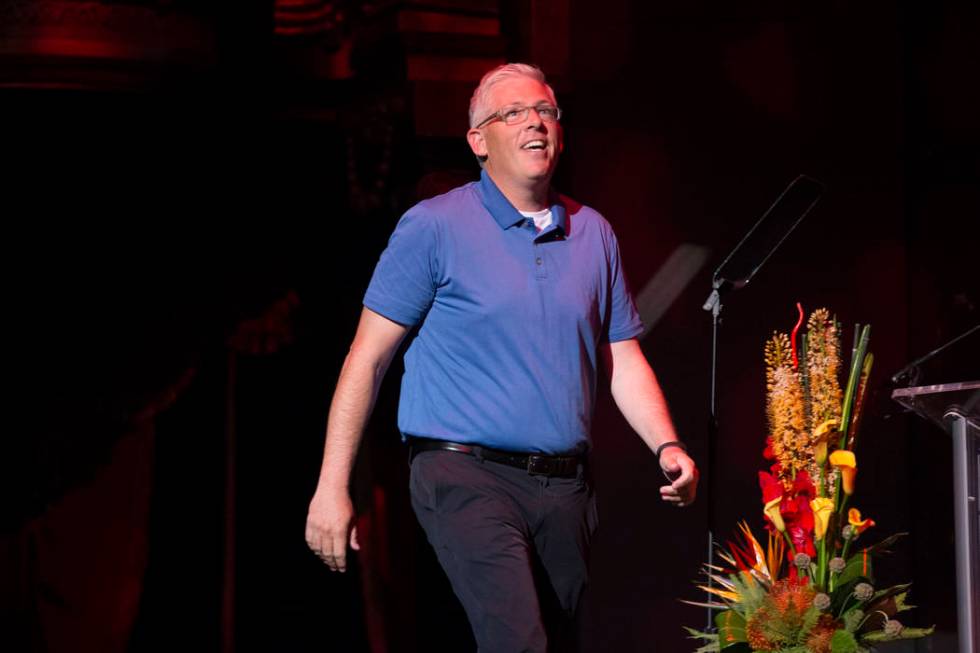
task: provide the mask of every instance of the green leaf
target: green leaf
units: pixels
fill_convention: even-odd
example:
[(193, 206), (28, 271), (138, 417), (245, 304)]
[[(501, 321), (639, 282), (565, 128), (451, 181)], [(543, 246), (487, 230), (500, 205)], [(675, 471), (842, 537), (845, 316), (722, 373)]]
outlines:
[(718, 647), (717, 641), (700, 647), (696, 649), (694, 653), (719, 653), (720, 649)]
[(720, 650), (727, 650), (732, 646), (739, 643), (747, 641), (745, 629), (746, 625), (746, 620), (742, 615), (733, 610), (728, 610), (715, 615), (715, 623), (718, 630), (718, 639)]
[(872, 557), (870, 552), (866, 555), (862, 550), (848, 558), (844, 570), (837, 577), (835, 582), (837, 587), (842, 586), (855, 579), (860, 578), (872, 579)]
[(901, 612), (913, 609), (916, 607), (908, 604), (905, 602), (907, 597), (908, 592), (903, 592), (895, 596), (896, 611)]
[(816, 626), (819, 620), (821, 612), (816, 608), (812, 606), (804, 613), (803, 617), (802, 624), (797, 637), (797, 642), (805, 642), (814, 626)]
[(737, 642), (723, 649), (725, 653), (753, 653), (753, 651), (747, 642)]
[(906, 532), (899, 532), (890, 536), (867, 548), (868, 555), (878, 555), (892, 552), (888, 548), (898, 540), (909, 534)]
[(934, 633), (935, 626), (927, 628), (906, 628), (899, 634), (899, 639), (910, 639), (926, 637)]
[(831, 649), (832, 653), (857, 653), (858, 649), (858, 643), (852, 634), (846, 630), (838, 630), (834, 632), (831, 641)]
[(854, 606), (844, 613), (842, 617), (846, 630), (853, 633), (859, 628), (866, 615), (858, 606)]
[(898, 611), (895, 597), (907, 590), (910, 584), (904, 584), (895, 586), (876, 592), (872, 598), (861, 606), (867, 617), (858, 629), (862, 634), (877, 631), (883, 628), (885, 621), (893, 617)]
[(686, 626), (682, 626), (688, 633), (691, 639), (701, 639), (707, 641), (717, 641), (718, 637), (717, 634), (698, 630)]
[(882, 630), (877, 630), (861, 636), (862, 642), (880, 642), (897, 640), (902, 639), (913, 639), (920, 638), (931, 635), (934, 632), (935, 626), (928, 628), (904, 628), (898, 636), (889, 636)]
[(734, 591), (742, 598), (739, 604), (733, 608), (746, 618), (752, 615), (761, 605), (763, 601), (768, 595), (767, 591), (760, 583), (756, 581), (750, 576), (744, 576), (741, 574), (733, 574), (728, 577), (734, 587)]
[(718, 653), (720, 650), (718, 642), (718, 635), (713, 633), (708, 633), (684, 626), (684, 628), (689, 634), (691, 639), (700, 639), (706, 641), (707, 643), (697, 649), (694, 653)]
[(904, 596), (912, 583), (907, 583), (894, 586), (877, 591), (867, 603), (865, 609), (866, 611), (881, 610), (887, 613), (891, 617), (899, 611), (898, 601), (894, 598), (900, 595)]
[(860, 576), (843, 583), (839, 583), (831, 595), (831, 605), (829, 612), (835, 615), (842, 614), (844, 611), (852, 609), (860, 601), (853, 597), (853, 592), (856, 585), (861, 582), (866, 582), (869, 580)]

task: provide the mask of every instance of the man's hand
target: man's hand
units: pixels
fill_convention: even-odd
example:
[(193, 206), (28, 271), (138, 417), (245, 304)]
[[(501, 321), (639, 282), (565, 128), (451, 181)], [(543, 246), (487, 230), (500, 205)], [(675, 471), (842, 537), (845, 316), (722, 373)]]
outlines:
[(660, 466), (672, 484), (660, 487), (661, 499), (678, 507), (689, 506), (695, 500), (699, 473), (692, 459), (680, 447), (670, 447), (663, 450), (660, 456)]
[(317, 488), (309, 507), (306, 529), (306, 540), (310, 548), (334, 571), (345, 571), (347, 567), (347, 547), (349, 538), (351, 549), (360, 550), (354, 523), (354, 511), (347, 488), (359, 444), (378, 391), (378, 387), (396, 350), (408, 331), (408, 327), (394, 322), (364, 307), (353, 343), (342, 368), (329, 413), (323, 463)]
[(353, 506), (347, 491), (330, 492), (317, 490), (311, 502), (306, 523), (306, 540), (308, 545), (315, 554), (323, 560), (332, 571), (345, 572), (347, 567), (347, 551), (348, 541), (353, 550), (360, 550), (354, 518)]
[(671, 484), (660, 488), (661, 496), (664, 501), (679, 507), (688, 506), (694, 501), (699, 474), (693, 461), (682, 448), (675, 446), (661, 448), (663, 443), (677, 440), (676, 433), (660, 386), (636, 339), (634, 338), (603, 345), (600, 349), (605, 367), (610, 377), (612, 395), (618, 407), (631, 426), (653, 452), (660, 451), (659, 460), (661, 467)]

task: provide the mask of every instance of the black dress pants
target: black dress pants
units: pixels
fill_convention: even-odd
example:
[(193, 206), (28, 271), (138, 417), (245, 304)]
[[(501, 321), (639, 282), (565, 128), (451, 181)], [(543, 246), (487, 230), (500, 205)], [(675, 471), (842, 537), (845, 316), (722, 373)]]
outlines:
[(523, 470), (456, 452), (436, 450), (419, 453), (412, 462), (410, 485), (413, 508), (470, 621), (480, 653), (562, 652), (575, 650), (576, 614), (588, 577), (588, 549), (597, 524), (595, 497), (581, 465), (577, 478), (554, 478), (529, 474)]

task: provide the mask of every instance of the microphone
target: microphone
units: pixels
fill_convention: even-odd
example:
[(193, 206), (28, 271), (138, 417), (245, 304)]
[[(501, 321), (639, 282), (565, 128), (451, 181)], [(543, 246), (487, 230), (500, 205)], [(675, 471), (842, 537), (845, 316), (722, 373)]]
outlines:
[(917, 384), (921, 375), (920, 365), (930, 360), (959, 341), (980, 329), (980, 323), (969, 329), (964, 333), (958, 336), (934, 350), (913, 361), (897, 372), (890, 377), (892, 384), (896, 385), (900, 385), (906, 382), (909, 387)]

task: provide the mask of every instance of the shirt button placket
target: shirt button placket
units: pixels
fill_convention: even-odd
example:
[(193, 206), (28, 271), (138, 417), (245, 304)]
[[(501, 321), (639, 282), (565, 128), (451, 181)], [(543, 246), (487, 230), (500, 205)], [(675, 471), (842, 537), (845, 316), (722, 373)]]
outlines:
[(533, 246), (533, 252), (535, 273), (535, 277), (539, 279), (547, 278), (547, 269), (546, 267), (544, 253), (539, 243), (535, 242)]

